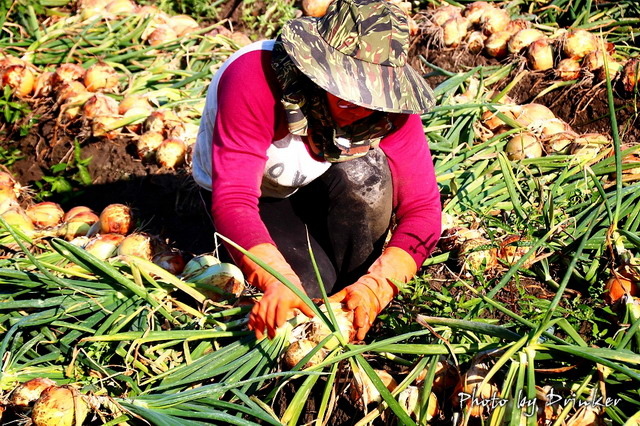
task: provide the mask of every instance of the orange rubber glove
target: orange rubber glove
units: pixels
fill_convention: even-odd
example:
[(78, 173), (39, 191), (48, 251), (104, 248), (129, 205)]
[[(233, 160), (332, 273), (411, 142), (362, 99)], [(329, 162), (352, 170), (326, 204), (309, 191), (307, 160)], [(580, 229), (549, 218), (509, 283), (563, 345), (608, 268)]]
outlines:
[[(297, 296), (275, 277), (244, 255), (237, 263), (244, 274), (248, 282), (260, 289), (264, 293), (261, 299), (255, 304), (250, 313), (248, 326), (250, 330), (254, 331), (258, 339), (263, 338), (265, 327), (269, 338), (275, 337), (276, 329), (295, 315), (294, 309), (298, 309), (307, 316), (312, 317), (314, 312)], [(298, 277), (276, 247), (268, 242), (254, 246), (247, 251), (253, 255), (285, 277), (298, 288), (305, 292)]]
[(328, 299), (333, 302), (343, 303), (346, 309), (353, 311), (354, 315), (353, 325), (356, 332), (355, 340), (363, 340), (366, 334), (379, 313), (385, 308), (398, 293), (398, 289), (391, 280), (405, 283), (412, 279), (418, 268), (413, 258), (405, 251), (396, 247), (388, 247), (372, 265), (366, 274), (355, 283), (345, 288)]

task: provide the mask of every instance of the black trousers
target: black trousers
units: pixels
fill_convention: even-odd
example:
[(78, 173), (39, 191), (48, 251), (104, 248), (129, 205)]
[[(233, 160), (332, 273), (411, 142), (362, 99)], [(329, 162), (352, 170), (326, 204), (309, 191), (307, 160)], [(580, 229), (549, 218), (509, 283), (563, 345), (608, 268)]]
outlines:
[(334, 164), (321, 176), (285, 199), (261, 198), (259, 202), (260, 215), (280, 251), (296, 273), (310, 297), (321, 297), (319, 286), (310, 255), (315, 259), (325, 290), (331, 294), (356, 281), (381, 253), (391, 221), (393, 192), (391, 174), (386, 157), (380, 148), (370, 150), (366, 156)]

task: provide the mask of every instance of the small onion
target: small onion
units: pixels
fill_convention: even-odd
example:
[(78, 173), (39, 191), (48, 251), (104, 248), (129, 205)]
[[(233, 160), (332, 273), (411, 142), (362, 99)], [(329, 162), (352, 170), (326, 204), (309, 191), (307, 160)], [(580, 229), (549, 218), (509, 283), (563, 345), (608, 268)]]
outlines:
[(115, 139), (121, 132), (121, 125), (122, 117), (118, 115), (101, 115), (93, 118), (91, 123), (92, 135), (95, 137), (103, 137), (107, 139)]
[(500, 32), (492, 33), (485, 42), (485, 50), (489, 56), (501, 59), (507, 56), (508, 50), (507, 45), (511, 36), (510, 32), (502, 31)]
[(238, 297), (243, 292), (245, 287), (243, 274), (237, 266), (229, 263), (220, 263), (209, 266), (202, 273), (189, 277), (188, 282), (194, 283), (196, 287), (203, 294), (212, 300), (217, 301), (221, 300), (226, 295), (231, 295)]
[(122, 115), (126, 114), (129, 110), (133, 109), (140, 110), (147, 110), (150, 114), (154, 109), (152, 105), (150, 104), (147, 96), (138, 94), (133, 94), (125, 97), (119, 102), (118, 113)]
[(137, 10), (138, 5), (137, 7), (136, 3), (130, 0), (113, 0), (105, 6), (105, 11), (111, 14), (116, 15), (122, 15), (120, 16), (135, 14)]
[(185, 160), (186, 152), (186, 145), (181, 139), (173, 138), (169, 138), (164, 140), (156, 150), (156, 162), (163, 167), (172, 169), (183, 164)]
[(487, 37), (480, 31), (474, 31), (468, 34), (466, 41), (466, 45), (469, 52), (473, 54), (477, 54), (481, 52), (484, 48)]
[(71, 120), (77, 117), (80, 113), (85, 103), (89, 99), (93, 96), (90, 92), (86, 92), (80, 93), (67, 99), (67, 101), (62, 104), (60, 108), (62, 117), (67, 120)]
[(106, 95), (100, 93), (96, 93), (83, 104), (83, 113), (85, 118), (92, 119), (99, 116), (114, 116), (118, 114), (118, 102), (114, 99)]
[(81, 82), (77, 81), (72, 81), (67, 83), (63, 83), (57, 86), (57, 100), (59, 103), (63, 103), (67, 101), (71, 98), (74, 98), (81, 95), (85, 96), (92, 96), (86, 89), (86, 88)]
[(483, 113), (481, 117), (483, 124), (490, 130), (494, 131), (506, 124), (503, 120), (499, 118), (497, 114), (500, 113), (511, 119), (516, 119), (512, 108), (508, 107), (500, 107), (495, 112), (488, 110)]
[(580, 135), (575, 139), (570, 147), (570, 153), (578, 159), (582, 161), (590, 161), (596, 158), (602, 151), (610, 146), (611, 142), (610, 138), (606, 135), (597, 133), (589, 133)]
[[(600, 50), (596, 50), (585, 55), (582, 62), (582, 66), (592, 72), (594, 72), (598, 69), (604, 66), (605, 58), (604, 53)], [(611, 61), (610, 57), (608, 61)]]
[(19, 206), (14, 206), (1, 214), (2, 218), (11, 226), (20, 230), (26, 234), (31, 234), (35, 231), (35, 227), (33, 223), (30, 218), (26, 215), (25, 211)]
[(36, 79), (34, 85), (34, 96), (48, 96), (52, 93), (53, 89), (52, 80), (53, 72), (49, 71), (46, 71), (39, 74)]
[(2, 74), (2, 86), (9, 86), (17, 97), (25, 97), (30, 95), (34, 91), (35, 83), (35, 77), (28, 67), (21, 65), (12, 65), (6, 68), (5, 68)]
[(578, 135), (572, 131), (568, 131), (564, 132), (558, 133), (546, 138), (543, 142), (543, 144), (547, 153), (564, 154), (568, 153), (571, 145), (575, 139)]
[(65, 83), (69, 83), (73, 81), (77, 81), (82, 80), (86, 71), (82, 66), (76, 64), (70, 63), (65, 63), (57, 67), (52, 77), (52, 82), (54, 86), (58, 86)]
[(19, 207), (19, 203), (16, 197), (15, 193), (13, 189), (8, 187), (0, 187), (0, 216), (7, 211), (14, 208)]
[[(318, 345), (316, 343), (306, 339), (295, 341), (290, 344), (284, 354), (283, 361), (286, 367), (290, 370), (296, 365), (312, 350)], [(302, 368), (305, 369), (316, 365), (323, 361), (327, 354), (325, 349), (319, 349), (314, 355)]]
[[(353, 401), (361, 400), (365, 407), (374, 402), (379, 403), (382, 401), (382, 396), (371, 380), (368, 375), (360, 370), (354, 370), (354, 376), (352, 382), (351, 395), (350, 395)], [(374, 371), (383, 384), (388, 390), (392, 391), (399, 385), (395, 379), (391, 374), (384, 370), (373, 369)]]
[[(454, 391), (454, 395), (460, 395), (460, 393), (472, 395), (480, 400), (489, 400), (499, 395), (498, 388), (492, 382), (487, 382), (482, 386), (480, 386), (490, 370), (488, 364), (476, 362), (463, 374), (459, 385)], [(467, 410), (470, 410), (471, 416), (476, 417), (482, 416), (486, 409), (484, 404), (473, 404), (469, 398), (466, 402)]]
[(637, 282), (635, 282), (628, 278), (621, 275), (614, 271), (613, 276), (609, 278), (605, 284), (604, 301), (609, 304), (613, 304), (617, 302), (626, 295), (636, 296), (640, 296), (640, 289)]
[(174, 41), (178, 38), (178, 35), (173, 28), (172, 28), (167, 24), (160, 24), (154, 31), (149, 34), (147, 38), (147, 42), (152, 46), (156, 46)]
[(562, 120), (557, 118), (553, 118), (542, 122), (539, 127), (540, 131), (540, 136), (544, 138), (548, 138), (554, 135), (559, 133), (563, 133), (571, 130), (570, 126)]
[(185, 260), (183, 254), (179, 250), (175, 249), (169, 249), (157, 254), (152, 258), (152, 262), (158, 266), (159, 266), (171, 273), (175, 275), (179, 274), (184, 270), (185, 264)]
[(88, 207), (84, 206), (76, 206), (67, 211), (63, 217), (63, 221), (66, 222), (77, 220), (85, 221), (87, 217), (94, 217), (95, 221), (99, 220), (98, 216)]
[(135, 223), (132, 211), (129, 207), (123, 204), (119, 204), (111, 204), (105, 207), (100, 214), (99, 218), (100, 226), (100, 232), (107, 234), (113, 233), (118, 234), (125, 235), (129, 233), (134, 229)]
[(440, 27), (447, 21), (452, 18), (456, 17), (461, 16), (461, 9), (455, 6), (451, 5), (444, 5), (435, 9), (429, 13), (429, 17), (430, 21)]
[(513, 35), (514, 35), (520, 31), (526, 29), (530, 28), (530, 22), (523, 19), (514, 19), (516, 20), (511, 20), (508, 24), (505, 30), (506, 31)]
[[(479, 272), (492, 269), (497, 266), (497, 248), (491, 247), (491, 242), (484, 238), (478, 238), (474, 239), (469, 239), (463, 242), (459, 250), (458, 256), (463, 268), (473, 272)], [(482, 246), (487, 246), (486, 248)]]
[(624, 89), (628, 92), (634, 92), (638, 84), (640, 77), (640, 58), (630, 59), (625, 65), (624, 64), (622, 81)]
[(623, 65), (612, 58), (609, 57), (602, 67), (596, 71), (596, 76), (598, 80), (605, 81), (607, 78), (607, 72), (609, 75), (609, 79), (612, 80), (616, 77), (619, 72), (623, 70)]
[[(350, 342), (353, 341), (356, 332), (353, 326), (353, 311), (345, 310), (341, 303), (331, 303), (328, 305), (324, 304), (320, 306), (320, 310), (325, 313), (329, 312), (327, 306), (332, 310), (337, 322), (337, 326), (342, 336)], [(307, 338), (314, 342), (319, 343), (332, 333), (325, 323), (318, 317), (314, 317), (309, 320), (308, 334)], [(335, 338), (325, 343), (325, 349), (331, 350), (338, 346), (339, 341)]]
[(163, 134), (155, 132), (149, 131), (142, 134), (138, 139), (136, 143), (136, 148), (138, 157), (143, 160), (150, 160), (155, 157), (156, 149), (161, 145), (164, 140)]
[(12, 406), (22, 408), (27, 408), (38, 399), (44, 390), (52, 386), (56, 386), (56, 382), (47, 378), (34, 378), (17, 386), (11, 393), (9, 400)]
[(197, 124), (189, 122), (183, 122), (169, 128), (167, 132), (167, 138), (176, 138), (182, 140), (185, 144), (187, 146), (193, 145), (195, 142), (199, 131), (199, 127)]
[(483, 1), (476, 1), (467, 5), (464, 10), (464, 15), (472, 25), (480, 24), (481, 20), (485, 13), (491, 13), (495, 7), (491, 4), (487, 2)]
[(486, 34), (491, 35), (506, 30), (511, 19), (507, 11), (503, 9), (496, 8), (489, 12), (484, 14), (481, 19), (481, 25), (483, 30)]
[(182, 121), (173, 111), (166, 109), (159, 109), (150, 114), (148, 118), (144, 121), (144, 127), (145, 131), (153, 131), (165, 134), (166, 129), (169, 129), (181, 123)]
[(108, 91), (117, 88), (119, 82), (118, 79), (118, 74), (114, 67), (104, 62), (98, 62), (87, 69), (84, 76), (84, 83), (87, 89), (92, 92), (103, 91)]
[(544, 39), (533, 41), (527, 48), (527, 56), (529, 65), (533, 71), (545, 71), (553, 68), (554, 64), (553, 50), (548, 41)]
[(563, 43), (563, 51), (566, 57), (579, 59), (584, 57), (590, 53), (596, 51), (598, 47), (598, 44), (596, 36), (585, 30), (580, 29), (569, 32), (564, 38)]
[(120, 234), (108, 234), (104, 233), (91, 238), (84, 248), (88, 252), (101, 260), (109, 259), (115, 255), (119, 244), (124, 240), (125, 236)]
[(558, 79), (565, 81), (574, 80), (579, 78), (581, 73), (581, 67), (580, 63), (577, 59), (573, 58), (566, 58), (561, 60), (558, 64), (555, 69), (555, 74)]
[(51, 386), (43, 391), (39, 399), (35, 402), (31, 416), (35, 426), (75, 426), (83, 424), (89, 412), (89, 406), (84, 397), (71, 387), (65, 386)]
[(541, 104), (535, 103), (530, 103), (518, 107), (514, 109), (514, 114), (516, 122), (520, 125), (524, 127), (530, 126), (541, 122), (545, 122), (556, 118), (554, 113), (547, 107)]
[(201, 254), (190, 259), (186, 264), (182, 272), (181, 276), (183, 280), (187, 281), (194, 277), (199, 275), (204, 272), (211, 266), (222, 263), (216, 256), (209, 254)]
[(136, 256), (151, 261), (153, 254), (153, 243), (150, 235), (143, 233), (133, 233), (126, 236), (119, 245), (117, 249), (117, 254), (120, 255)]
[(523, 133), (512, 137), (511, 137), (505, 147), (505, 152), (507, 153), (507, 157), (511, 160), (522, 160), (528, 158), (536, 158), (541, 157), (543, 152), (542, 145), (537, 137), (531, 133)]
[(58, 203), (50, 202), (41, 202), (30, 206), (26, 209), (26, 213), (36, 227), (40, 229), (48, 229), (61, 225), (64, 214), (63, 210)]
[(448, 20), (442, 25), (443, 33), (443, 42), (445, 46), (450, 47), (455, 47), (459, 46), (467, 34), (468, 23), (467, 19), (461, 16), (457, 16), (452, 18)]
[(182, 37), (192, 31), (200, 29), (200, 27), (196, 20), (191, 17), (187, 15), (182, 14), (170, 17), (168, 24), (175, 32), (178, 37)]
[(513, 54), (517, 54), (527, 47), (532, 43), (538, 40), (544, 39), (544, 34), (540, 31), (536, 29), (530, 28), (526, 28), (528, 29), (523, 29), (514, 34), (508, 41), (508, 51)]
[(63, 218), (63, 225), (59, 230), (59, 235), (69, 241), (77, 237), (87, 235), (93, 225), (99, 221), (99, 217), (90, 209), (84, 206), (77, 206), (68, 211)]

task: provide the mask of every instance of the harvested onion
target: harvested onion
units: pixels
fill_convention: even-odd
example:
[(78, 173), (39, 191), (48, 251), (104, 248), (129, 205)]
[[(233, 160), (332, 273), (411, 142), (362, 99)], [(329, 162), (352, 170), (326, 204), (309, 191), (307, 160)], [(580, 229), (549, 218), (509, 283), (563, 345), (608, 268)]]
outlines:
[(52, 80), (53, 72), (49, 71), (46, 71), (39, 74), (36, 78), (34, 85), (34, 96), (46, 96), (50, 95), (53, 90), (52, 84)]
[(485, 40), (488, 38), (480, 31), (474, 31), (470, 33), (469, 32), (466, 42), (467, 49), (470, 53), (474, 54), (478, 54), (483, 50), (485, 45)]
[[(303, 339), (292, 342), (288, 347), (283, 356), (283, 361), (286, 367), (290, 370), (295, 366), (317, 346), (318, 344), (307, 339)], [(327, 351), (321, 348), (315, 353), (307, 363), (303, 365), (301, 369), (305, 369), (318, 364), (326, 357)]]
[(9, 86), (17, 97), (25, 97), (29, 95), (33, 92), (35, 84), (35, 77), (28, 67), (23, 65), (11, 65), (2, 71), (2, 86)]
[(147, 42), (152, 46), (156, 46), (171, 42), (177, 39), (178, 35), (172, 27), (167, 24), (160, 24), (154, 31), (149, 34), (147, 38)]
[(100, 214), (99, 219), (100, 226), (99, 228), (101, 233), (109, 234), (112, 233), (125, 235), (131, 232), (135, 225), (132, 211), (128, 206), (121, 204), (110, 204), (104, 208)]
[(99, 221), (99, 217), (90, 209), (84, 206), (77, 206), (68, 211), (63, 218), (63, 225), (59, 230), (58, 235), (69, 241), (77, 237), (87, 235), (93, 225)]
[(610, 138), (606, 135), (597, 133), (586, 133), (588, 134), (583, 134), (575, 138), (570, 148), (570, 153), (582, 161), (589, 161), (594, 159), (602, 150), (607, 148), (610, 146), (611, 142)]
[(640, 58), (631, 59), (624, 65), (622, 81), (624, 88), (627, 92), (631, 92), (635, 91), (637, 85), (640, 78)]
[(553, 53), (553, 49), (547, 40), (543, 39), (539, 39), (530, 44), (527, 49), (527, 57), (529, 65), (533, 71), (543, 71), (552, 69), (554, 64)]
[(186, 152), (186, 145), (181, 139), (173, 138), (166, 138), (156, 150), (156, 161), (163, 167), (172, 169), (183, 164), (185, 160)]
[(175, 275), (182, 273), (184, 269), (186, 263), (183, 254), (179, 250), (175, 249), (168, 249), (157, 254), (152, 258), (152, 262), (166, 270)]
[(543, 142), (543, 144), (547, 153), (564, 154), (568, 153), (571, 145), (575, 139), (579, 135), (572, 131), (568, 131), (564, 132), (558, 133), (546, 138)]
[(448, 20), (442, 25), (443, 33), (443, 42), (445, 46), (450, 47), (455, 47), (459, 46), (467, 34), (468, 20), (461, 16), (457, 16)]
[(547, 107), (541, 104), (535, 103), (531, 103), (516, 107), (513, 109), (516, 122), (521, 126), (525, 127), (535, 125), (539, 123), (554, 119), (556, 118), (554, 113)]
[(198, 274), (190, 276), (187, 281), (195, 284), (202, 294), (215, 301), (219, 301), (225, 296), (231, 295), (238, 297), (244, 290), (244, 276), (238, 267), (229, 263), (219, 263), (209, 266)]
[(574, 80), (579, 78), (581, 73), (581, 67), (580, 63), (577, 59), (573, 58), (565, 58), (559, 62), (555, 69), (555, 73), (556, 77), (564, 81)]
[(508, 51), (513, 54), (517, 54), (530, 45), (534, 42), (545, 38), (544, 34), (540, 31), (536, 29), (530, 28), (526, 28), (528, 29), (523, 29), (514, 34), (508, 41)]
[(100, 234), (90, 239), (84, 248), (89, 253), (101, 260), (105, 260), (110, 258), (115, 255), (119, 244), (125, 239), (124, 235), (118, 234)]
[(129, 15), (136, 13), (138, 7), (136, 3), (130, 0), (113, 0), (105, 5), (105, 11), (111, 14), (120, 16)]
[(464, 268), (472, 272), (478, 272), (495, 268), (497, 265), (497, 249), (491, 246), (491, 242), (484, 238), (477, 238), (464, 241), (460, 247), (458, 256), (461, 263)]
[(8, 209), (0, 215), (10, 226), (11, 226), (20, 230), (26, 234), (31, 234), (35, 231), (35, 227), (33, 223), (22, 208), (18, 204)]
[(57, 67), (52, 77), (52, 83), (57, 86), (74, 81), (78, 81), (83, 79), (85, 73), (85, 69), (81, 66), (76, 64), (70, 63), (65, 63)]
[(585, 30), (580, 29), (569, 32), (564, 38), (563, 43), (563, 51), (566, 57), (579, 59), (584, 57), (590, 53), (596, 51), (598, 48), (598, 44), (596, 36)]
[(476, 1), (467, 5), (464, 10), (464, 14), (466, 18), (467, 18), (471, 25), (475, 25), (480, 24), (483, 16), (487, 13), (492, 13), (495, 8), (493, 5), (485, 1)]
[(321, 17), (325, 15), (328, 7), (332, 0), (302, 0), (301, 6), (304, 15), (314, 17)]
[(113, 139), (117, 137), (121, 132), (122, 128), (120, 127), (122, 122), (122, 117), (118, 115), (100, 115), (93, 118), (91, 125), (92, 135), (95, 137), (103, 137), (107, 139)]
[(150, 104), (147, 96), (138, 94), (133, 94), (125, 97), (121, 100), (118, 106), (118, 112), (120, 115), (124, 115), (130, 110), (135, 110), (139, 111), (144, 110), (149, 112), (149, 115), (153, 111), (154, 107)]
[(117, 255), (125, 255), (136, 256), (151, 261), (153, 254), (153, 245), (151, 236), (144, 233), (133, 233), (126, 236), (119, 245), (117, 249)]
[(505, 148), (505, 152), (507, 153), (507, 157), (511, 160), (522, 160), (528, 158), (536, 158), (541, 157), (543, 152), (541, 143), (535, 135), (531, 133), (521, 133), (523, 134), (516, 135), (510, 138)]
[(625, 277), (614, 271), (613, 276), (609, 278), (605, 284), (605, 288), (604, 299), (606, 303), (613, 304), (622, 299), (625, 295), (638, 296), (640, 295), (640, 290), (638, 286), (638, 283), (633, 281), (627, 277)]
[(92, 92), (114, 90), (118, 85), (118, 72), (110, 65), (103, 62), (98, 62), (87, 69), (84, 75), (84, 84), (88, 90)]
[(11, 393), (9, 400), (14, 407), (27, 408), (38, 399), (44, 390), (57, 384), (53, 380), (46, 378), (34, 378), (17, 386)]
[(459, 384), (453, 394), (459, 398), (464, 394), (466, 399), (461, 401), (470, 411), (471, 416), (476, 417), (481, 417), (486, 409), (484, 404), (473, 404), (471, 399), (476, 398), (480, 400), (489, 400), (495, 397), (499, 394), (498, 388), (492, 382), (486, 382), (482, 387), (481, 385), (489, 371), (489, 367), (486, 363), (475, 362), (463, 375)]
[(34, 405), (31, 417), (35, 426), (75, 426), (83, 424), (89, 412), (89, 406), (83, 395), (79, 394), (75, 389), (67, 386), (50, 386), (42, 392), (41, 396)]
[(485, 50), (488, 55), (496, 58), (501, 59), (507, 56), (508, 50), (507, 45), (511, 35), (509, 32), (503, 31), (493, 33), (489, 36), (485, 42)]
[(139, 158), (143, 160), (149, 160), (155, 157), (156, 149), (161, 145), (164, 140), (163, 134), (157, 132), (149, 131), (142, 134), (138, 139), (136, 145), (137, 153)]
[(481, 25), (485, 33), (491, 35), (506, 30), (511, 20), (509, 15), (507, 11), (503, 9), (495, 8), (493, 10), (484, 14), (481, 19)]
[(461, 16), (461, 9), (452, 5), (445, 5), (435, 9), (429, 14), (429, 18), (431, 22), (440, 27), (447, 21), (452, 18), (456, 17)]
[(84, 103), (83, 110), (84, 118), (93, 119), (99, 116), (116, 116), (118, 109), (118, 102), (114, 99), (101, 93), (96, 93)]
[[(382, 396), (367, 374), (360, 370), (354, 370), (354, 374), (352, 382), (351, 397), (354, 401), (360, 400), (365, 407), (374, 402), (378, 403), (382, 401)], [(395, 379), (391, 374), (384, 370), (375, 369), (373, 370), (383, 384), (389, 391), (392, 391), (399, 385)]]
[(195, 19), (188, 15), (180, 14), (182, 15), (175, 15), (169, 18), (168, 25), (174, 30), (178, 37), (182, 37), (192, 31), (200, 29), (200, 27)]
[(49, 229), (57, 226), (61, 224), (64, 214), (63, 210), (58, 203), (51, 202), (41, 202), (30, 206), (26, 209), (26, 213), (36, 227), (42, 229)]

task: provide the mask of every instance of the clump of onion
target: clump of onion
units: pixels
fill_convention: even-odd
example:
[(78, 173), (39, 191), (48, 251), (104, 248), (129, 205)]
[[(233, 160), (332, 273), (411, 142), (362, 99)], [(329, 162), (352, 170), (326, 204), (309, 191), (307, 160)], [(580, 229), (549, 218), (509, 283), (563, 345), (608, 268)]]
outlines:
[[(356, 401), (360, 400), (365, 407), (374, 402), (379, 403), (382, 401), (382, 396), (367, 374), (360, 370), (354, 370), (353, 380), (352, 381), (351, 395), (352, 400)], [(384, 370), (373, 369), (374, 371), (387, 389), (392, 391), (399, 385), (395, 379), (391, 374)]]
[(152, 261), (155, 264), (175, 275), (180, 274), (184, 269), (186, 263), (183, 254), (177, 249), (167, 249), (153, 256)]
[(581, 66), (579, 60), (572, 58), (566, 58), (561, 60), (558, 64), (555, 69), (555, 74), (558, 79), (565, 81), (574, 80), (579, 78), (581, 73)]
[(467, 5), (464, 10), (464, 15), (468, 20), (471, 25), (478, 25), (482, 21), (482, 17), (487, 13), (492, 13), (495, 8), (492, 4), (484, 1), (476, 1)]
[(84, 103), (83, 110), (84, 118), (93, 119), (99, 116), (114, 116), (118, 114), (118, 102), (109, 96), (100, 93), (96, 93)]
[(117, 88), (119, 82), (118, 78), (118, 74), (114, 67), (104, 62), (98, 62), (87, 69), (84, 75), (84, 83), (87, 89), (92, 92), (103, 91), (110, 91)]
[(595, 35), (585, 30), (579, 29), (570, 32), (566, 34), (563, 40), (563, 51), (566, 57), (579, 59), (584, 57), (590, 53), (596, 51), (598, 48), (598, 42)]
[(99, 217), (90, 208), (83, 206), (78, 206), (69, 210), (63, 217), (63, 225), (59, 230), (59, 236), (64, 238), (69, 241), (77, 237), (87, 235), (92, 226), (99, 221)]
[(75, 426), (83, 424), (89, 412), (89, 405), (82, 394), (73, 388), (68, 386), (51, 386), (44, 390), (39, 398), (34, 405), (31, 417), (35, 426)]
[(492, 33), (487, 39), (484, 46), (486, 51), (489, 56), (501, 59), (507, 56), (508, 52), (507, 44), (511, 36), (510, 32), (504, 31), (499, 31), (501, 32)]
[[(283, 361), (287, 369), (290, 370), (295, 366), (317, 346), (317, 343), (307, 339), (303, 339), (292, 342), (288, 347), (283, 356)], [(315, 353), (307, 363), (301, 369), (305, 369), (316, 365), (323, 361), (327, 354), (327, 352), (323, 347)]]
[(550, 43), (545, 39), (539, 39), (530, 44), (527, 49), (527, 57), (530, 68), (535, 71), (545, 71), (553, 68), (554, 62), (553, 50)]
[(53, 91), (52, 79), (53, 73), (52, 71), (44, 71), (37, 76), (34, 85), (34, 96), (38, 97), (39, 96), (49, 96)]
[(542, 156), (543, 151), (541, 141), (533, 133), (525, 132), (510, 138), (505, 147), (505, 152), (507, 153), (507, 157), (511, 160), (522, 160), (528, 158), (537, 158)]
[(200, 29), (199, 25), (195, 19), (188, 15), (180, 14), (182, 15), (175, 15), (169, 18), (168, 24), (174, 31), (178, 37), (182, 37), (192, 31)]
[(172, 169), (181, 165), (185, 162), (186, 154), (186, 145), (181, 139), (173, 138), (166, 138), (156, 150), (156, 162), (163, 167)]
[(138, 139), (136, 143), (136, 148), (138, 157), (143, 160), (150, 160), (155, 157), (156, 149), (161, 145), (164, 140), (163, 134), (157, 132), (149, 131), (142, 134)]
[(2, 75), (2, 86), (9, 86), (17, 97), (27, 97), (33, 92), (35, 85), (35, 75), (26, 65), (11, 65), (3, 70)]
[(634, 92), (637, 86), (640, 76), (640, 58), (636, 57), (627, 61), (623, 68), (622, 82), (624, 89), (628, 92)]
[(578, 135), (578, 134), (572, 131), (567, 131), (565, 132), (557, 133), (543, 140), (543, 144), (547, 153), (563, 154), (567, 154), (569, 151), (571, 146)]
[(117, 254), (121, 255), (136, 256), (151, 261), (154, 249), (152, 237), (148, 234), (144, 233), (131, 233), (124, 238), (117, 248)]
[(178, 35), (172, 27), (167, 24), (161, 24), (156, 27), (153, 32), (149, 34), (146, 40), (152, 46), (158, 46), (163, 44), (172, 42), (178, 38)]
[(110, 234), (112, 233), (117, 234), (126, 235), (134, 229), (135, 223), (132, 210), (127, 205), (114, 203), (107, 206), (101, 211), (99, 218), (99, 233)]
[(238, 298), (245, 289), (245, 282), (244, 277), (240, 269), (235, 265), (228, 263), (218, 263), (210, 266), (198, 273), (190, 276), (187, 281), (194, 284), (199, 291), (213, 301), (219, 301), (231, 295)]
[(469, 25), (468, 20), (461, 16), (457, 16), (448, 20), (442, 25), (443, 33), (443, 42), (445, 46), (450, 47), (455, 47), (459, 46), (467, 35), (467, 29)]
[(55, 381), (47, 378), (34, 378), (23, 383), (17, 386), (10, 394), (9, 401), (13, 407), (26, 408), (32, 405), (40, 396), (45, 389), (57, 385)]
[(506, 30), (511, 19), (507, 11), (503, 9), (498, 8), (494, 8), (493, 10), (484, 14), (481, 19), (481, 25), (484, 32), (489, 35)]
[(53, 202), (39, 202), (41, 203), (33, 204), (26, 209), (26, 213), (36, 227), (40, 229), (50, 229), (59, 226), (62, 222), (64, 212), (60, 205)]
[(468, 51), (473, 54), (478, 54), (484, 49), (485, 45), (485, 40), (488, 38), (480, 31), (473, 31), (468, 34), (466, 41), (466, 46)]
[(114, 256), (120, 243), (124, 240), (125, 236), (120, 234), (104, 234), (97, 235), (91, 238), (84, 248), (85, 250), (99, 259), (104, 260), (108, 259)]
[(95, 137), (103, 137), (107, 139), (115, 139), (122, 131), (121, 127), (121, 123), (122, 117), (114, 114), (115, 115), (100, 115), (93, 118), (91, 123), (92, 135)]
[(86, 71), (82, 66), (76, 64), (70, 63), (65, 63), (60, 65), (56, 68), (52, 77), (52, 82), (54, 86), (57, 86), (74, 81), (78, 81), (82, 80)]
[(545, 34), (536, 29), (530, 28), (526, 28), (528, 29), (523, 29), (514, 34), (508, 41), (508, 51), (512, 54), (516, 54), (520, 52), (526, 48), (534, 42), (545, 38)]

